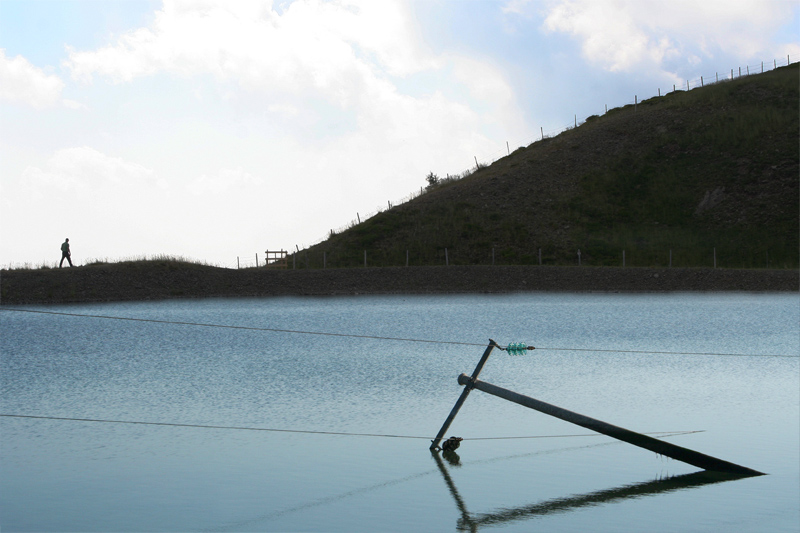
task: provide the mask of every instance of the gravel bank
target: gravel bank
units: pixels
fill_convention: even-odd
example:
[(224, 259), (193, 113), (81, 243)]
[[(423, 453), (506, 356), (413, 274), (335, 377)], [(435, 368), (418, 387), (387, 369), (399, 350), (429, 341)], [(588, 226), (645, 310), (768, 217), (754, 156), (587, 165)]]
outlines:
[(796, 270), (757, 270), (682, 268), (646, 268), (511, 266), (452, 266), (336, 269), (320, 270), (277, 270), (255, 269), (232, 270), (200, 265), (165, 262), (111, 264), (48, 270), (13, 270), (0, 272), (0, 305), (23, 304), (155, 300), (177, 298), (288, 296), (295, 295), (432, 294), (535, 292), (659, 292), (743, 291), (747, 292), (800, 291), (800, 273)]

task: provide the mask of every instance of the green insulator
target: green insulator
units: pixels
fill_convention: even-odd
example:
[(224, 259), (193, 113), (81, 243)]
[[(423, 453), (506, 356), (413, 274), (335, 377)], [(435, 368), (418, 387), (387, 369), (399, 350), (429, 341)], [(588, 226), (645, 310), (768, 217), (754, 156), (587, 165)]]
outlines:
[(507, 347), (507, 352), (508, 350), (509, 355), (513, 355), (518, 356), (524, 355), (527, 350), (527, 343), (509, 343)]

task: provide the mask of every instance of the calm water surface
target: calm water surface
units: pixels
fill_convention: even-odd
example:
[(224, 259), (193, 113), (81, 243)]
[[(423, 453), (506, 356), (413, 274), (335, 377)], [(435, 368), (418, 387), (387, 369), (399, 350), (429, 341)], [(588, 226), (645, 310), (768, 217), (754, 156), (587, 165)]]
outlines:
[[(203, 428), (0, 417), (0, 528), (4, 531), (710, 531), (800, 531), (800, 358), (636, 353), (636, 351), (797, 356), (800, 352), (800, 296), (793, 294), (657, 295), (525, 295), (234, 299), (27, 307), (35, 310), (168, 321), (463, 342), (477, 345), (426, 343), (0, 311), (0, 411), (4, 414), (404, 436), (408, 438)], [(474, 390), (448, 433), (466, 439), (449, 462), (427, 448), (461, 392), (456, 376), (472, 372), (490, 337), (502, 345), (523, 341), (540, 349), (518, 358), (495, 349), (480, 379), (638, 432), (698, 432), (665, 437), (670, 442), (770, 474), (714, 484), (695, 480), (696, 468), (614, 440)]]

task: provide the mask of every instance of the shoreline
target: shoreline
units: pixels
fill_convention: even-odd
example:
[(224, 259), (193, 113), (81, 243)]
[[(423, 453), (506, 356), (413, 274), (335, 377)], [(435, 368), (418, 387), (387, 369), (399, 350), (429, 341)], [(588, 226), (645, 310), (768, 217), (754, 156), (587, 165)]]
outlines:
[(583, 293), (590, 292), (618, 293), (693, 292), (800, 292), (800, 272), (796, 269), (650, 268), (642, 267), (466, 266), (376, 267), (342, 269), (276, 270), (257, 268), (236, 270), (193, 264), (164, 261), (93, 265), (72, 268), (33, 270), (12, 270), (0, 272), (0, 305), (75, 303), (160, 300), (182, 298), (362, 295), (369, 294), (459, 294), (545, 292)]

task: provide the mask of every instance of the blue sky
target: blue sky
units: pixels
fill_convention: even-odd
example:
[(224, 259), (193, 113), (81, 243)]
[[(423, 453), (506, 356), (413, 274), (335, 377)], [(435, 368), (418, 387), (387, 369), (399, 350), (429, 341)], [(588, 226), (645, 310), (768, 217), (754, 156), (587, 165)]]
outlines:
[(292, 249), (316, 243), (330, 231), (418, 191), (430, 171), (441, 175), (461, 173), (478, 161), (489, 162), (545, 133), (554, 133), (590, 115), (670, 90), (688, 80), (729, 76), (729, 70), (800, 59), (800, 4), (793, 1), (481, 0), (345, 0), (327, 3), (320, 0), (0, 1), (0, 266), (57, 262), (62, 239), (69, 236), (76, 262), (171, 254), (228, 266), (253, 259), (267, 249)]

